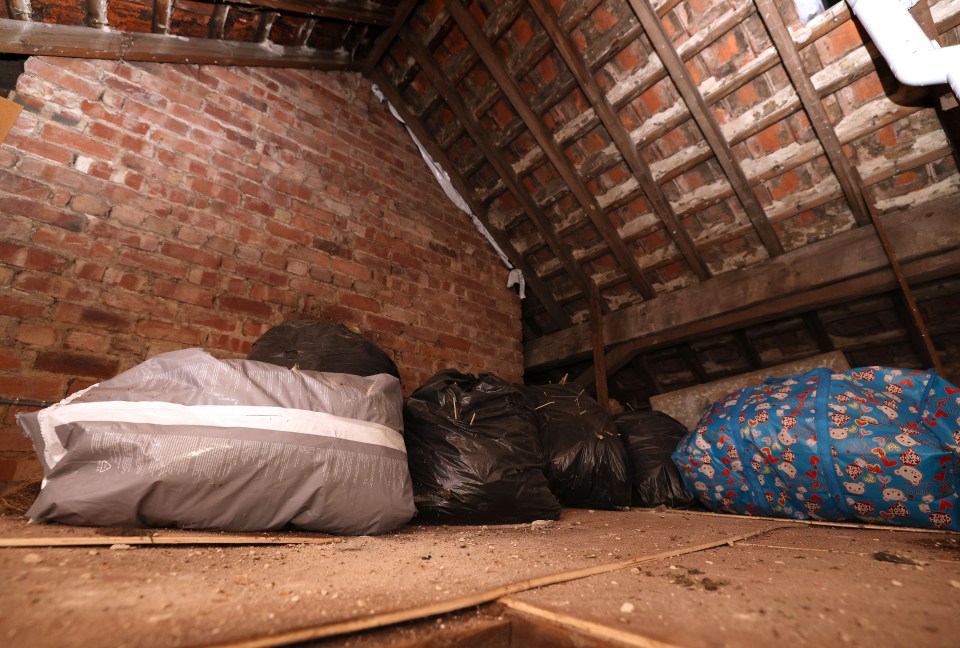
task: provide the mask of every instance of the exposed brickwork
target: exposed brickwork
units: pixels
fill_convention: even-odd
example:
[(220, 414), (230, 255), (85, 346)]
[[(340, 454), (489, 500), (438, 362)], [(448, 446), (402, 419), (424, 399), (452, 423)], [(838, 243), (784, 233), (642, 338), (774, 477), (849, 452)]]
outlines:
[[(14, 98), (26, 108), (0, 151), (0, 347), (0, 397), (53, 400), (132, 366), (154, 353), (192, 346), (204, 347), (220, 357), (239, 357), (267, 327), (294, 317), (313, 317), (352, 325), (382, 346), (397, 362), (407, 393), (438, 369), (451, 366), (472, 372), (491, 371), (515, 381), (522, 376), (518, 298), (505, 287), (506, 270), (471, 223), (444, 195), (404, 131), (373, 97), (367, 81), (351, 74), (34, 58), (28, 61)], [(33, 469), (15, 461), (25, 449), (16, 434), (9, 407), (0, 407), (0, 455), (14, 462), (0, 464), (0, 481), (18, 478)]]

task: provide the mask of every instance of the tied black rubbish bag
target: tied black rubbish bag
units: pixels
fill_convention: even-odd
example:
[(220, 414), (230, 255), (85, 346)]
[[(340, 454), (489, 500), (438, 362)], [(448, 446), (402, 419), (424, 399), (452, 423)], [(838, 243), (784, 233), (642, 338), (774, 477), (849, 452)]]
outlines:
[(686, 488), (676, 466), (672, 460), (672, 454), (687, 431), (684, 425), (663, 412), (655, 411), (636, 411), (619, 414), (615, 420), (628, 452), (631, 468), (633, 490), (632, 505), (643, 507), (654, 507), (662, 505), (674, 508), (686, 508), (696, 503), (696, 496)]
[(262, 361), (289, 368), (296, 366), (300, 369), (331, 373), (342, 373), (363, 376), (386, 374), (399, 378), (398, 369), (390, 357), (375, 344), (341, 324), (334, 324), (313, 320), (292, 320), (271, 328), (255, 341), (247, 356), (248, 360)]
[(537, 431), (536, 413), (520, 389), (493, 375), (484, 374), (479, 377), (446, 369), (434, 375), (407, 399), (404, 410), (405, 439), (414, 487), (414, 499), (420, 518), (433, 521), (473, 524), (523, 523), (541, 519), (559, 519), (560, 505), (550, 491), (543, 470), (543, 461)]
[(546, 459), (546, 472), (551, 491), (564, 506), (607, 509), (630, 506), (631, 495), (627, 453), (612, 417), (581, 388), (567, 385), (526, 386), (525, 391), (536, 409), (541, 441)]

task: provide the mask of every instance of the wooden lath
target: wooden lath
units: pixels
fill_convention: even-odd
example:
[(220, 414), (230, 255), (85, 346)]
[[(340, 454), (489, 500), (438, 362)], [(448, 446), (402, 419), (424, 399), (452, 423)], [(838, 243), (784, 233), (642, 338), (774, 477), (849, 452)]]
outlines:
[(373, 72), (373, 79), (404, 121), (437, 164), (441, 166), (447, 174), (453, 186), (467, 203), (473, 213), (489, 232), (514, 266), (523, 272), (527, 285), (540, 301), (556, 324), (561, 328), (568, 327), (571, 323), (569, 316), (557, 303), (550, 291), (525, 260), (516, 250), (507, 236), (490, 222), (485, 206), (476, 200), (471, 190), (448, 157), (424, 125), (408, 108), (399, 91), (383, 71), (378, 68)]
[(393, 23), (395, 17), (394, 13), (382, 7), (370, 6), (370, 3), (349, 3), (326, 0), (230, 0), (239, 4), (320, 18), (333, 19), (354, 23), (387, 26)]
[(628, 249), (613, 226), (602, 212), (595, 196), (590, 192), (570, 161), (558, 147), (551, 134), (531, 107), (518, 85), (507, 70), (493, 46), (488, 40), (472, 15), (458, 0), (447, 3), (448, 10), (489, 71), (520, 116), (526, 127), (538, 143), (601, 235), (607, 246), (625, 274), (646, 300), (655, 296), (655, 291), (643, 274), (634, 256)]
[(474, 114), (463, 102), (453, 85), (444, 75), (425, 47), (411, 31), (405, 29), (401, 31), (401, 39), (427, 78), (443, 98), (461, 124), (480, 149), (487, 160), (496, 171), (504, 184), (508, 187), (550, 248), (574, 281), (580, 286), (584, 295), (588, 300), (594, 284), (586, 275), (567, 247), (559, 239), (549, 221), (522, 185), (513, 170), (478, 122)]

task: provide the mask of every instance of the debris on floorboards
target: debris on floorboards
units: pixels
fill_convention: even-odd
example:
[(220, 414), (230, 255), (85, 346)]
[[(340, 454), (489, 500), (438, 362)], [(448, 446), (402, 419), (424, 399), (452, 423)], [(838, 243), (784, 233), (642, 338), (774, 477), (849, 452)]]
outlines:
[[(308, 640), (323, 646), (393, 646), (418, 645), (509, 646), (532, 645), (751, 646), (779, 642), (836, 645), (953, 646), (960, 630), (960, 535), (947, 532), (832, 526), (671, 510), (593, 511), (564, 508), (560, 521), (506, 526), (409, 526), (379, 537), (347, 537), (325, 544), (4, 547), (0, 549), (0, 573), (9, 585), (0, 592), (0, 640), (7, 646), (269, 646)], [(94, 529), (56, 525), (28, 525), (20, 518), (0, 517), (0, 539), (144, 535), (143, 530)], [(353, 634), (330, 633), (337, 629), (373, 629)]]

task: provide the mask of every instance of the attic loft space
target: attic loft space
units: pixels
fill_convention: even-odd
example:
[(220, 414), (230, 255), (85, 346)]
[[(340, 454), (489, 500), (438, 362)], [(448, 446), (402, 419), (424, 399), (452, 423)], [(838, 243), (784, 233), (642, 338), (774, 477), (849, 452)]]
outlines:
[(960, 518), (960, 122), (954, 61), (960, 45), (958, 0), (376, 0), (7, 0), (0, 4), (0, 509), (0, 637), (10, 646), (388, 646), (562, 646), (955, 645)]

